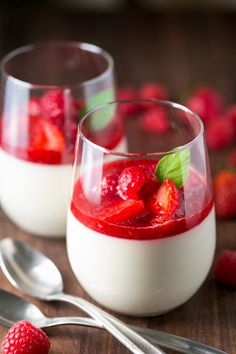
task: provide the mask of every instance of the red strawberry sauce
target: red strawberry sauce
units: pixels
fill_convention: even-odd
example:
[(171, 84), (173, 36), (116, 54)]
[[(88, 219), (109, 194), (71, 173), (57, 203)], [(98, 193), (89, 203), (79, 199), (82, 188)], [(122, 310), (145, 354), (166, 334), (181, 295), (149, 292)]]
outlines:
[[(83, 181), (88, 180), (86, 175), (80, 177), (75, 184), (71, 206), (72, 213), (82, 224), (98, 232), (111, 236), (128, 239), (145, 240), (157, 239), (171, 236), (175, 236), (188, 230), (201, 223), (211, 210), (213, 206), (212, 198), (206, 186), (205, 180), (195, 171), (191, 169), (188, 179), (185, 183), (183, 188), (179, 190), (179, 203), (177, 208), (173, 214), (164, 222), (159, 222), (148, 206), (148, 202), (160, 186), (155, 177), (154, 172), (157, 162), (152, 160), (119, 160), (119, 161), (107, 163), (103, 165), (103, 180), (88, 187), (89, 194), (84, 192)], [(139, 199), (127, 199), (119, 191), (119, 177), (125, 168), (132, 166), (137, 166), (145, 169), (147, 178), (145, 183), (139, 191)], [(94, 168), (93, 174), (97, 174)]]

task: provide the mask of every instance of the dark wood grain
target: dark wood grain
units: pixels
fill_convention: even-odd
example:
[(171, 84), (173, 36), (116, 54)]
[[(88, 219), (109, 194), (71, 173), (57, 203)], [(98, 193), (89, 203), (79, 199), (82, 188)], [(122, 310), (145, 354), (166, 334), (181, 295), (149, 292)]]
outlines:
[[(129, 11), (123, 14), (98, 15), (63, 12), (54, 9), (32, 8), (1, 8), (0, 10), (0, 53), (1, 57), (14, 48), (32, 42), (48, 39), (69, 39), (96, 43), (109, 51), (115, 59), (118, 82), (121, 86), (128, 83), (136, 85), (148, 80), (159, 80), (168, 86), (173, 99), (182, 102), (192, 88), (202, 83), (213, 85), (221, 91), (227, 103), (236, 101), (236, 14), (206, 13), (171, 14), (166, 13), (146, 14), (139, 11)], [(210, 275), (204, 284), (194, 297), (181, 307), (163, 316), (148, 318), (130, 318), (123, 316), (118, 316), (125, 321), (145, 327), (154, 328), (194, 339), (222, 349), (231, 354), (236, 354), (236, 331), (236, 291), (217, 285)], [(124, 354), (129, 352), (109, 335), (101, 330), (73, 327), (63, 327), (48, 330), (52, 343), (51, 354), (79, 353), (88, 354)], [(62, 272), (65, 283), (65, 291), (89, 298), (76, 281), (69, 267), (64, 240), (52, 240), (35, 237), (20, 230), (1, 213), (0, 218), (0, 238), (11, 236), (27, 241), (46, 254), (56, 263)], [(218, 238), (217, 253), (224, 248), (236, 248), (235, 220), (218, 223)], [(48, 315), (80, 314), (80, 312), (64, 304), (47, 304), (34, 300)], [(212, 168), (214, 172), (220, 169), (225, 163), (226, 152), (211, 155)], [(9, 290), (14, 290), (0, 272), (0, 282), (2, 287)], [(3, 327), (0, 327), (0, 340), (6, 331)]]

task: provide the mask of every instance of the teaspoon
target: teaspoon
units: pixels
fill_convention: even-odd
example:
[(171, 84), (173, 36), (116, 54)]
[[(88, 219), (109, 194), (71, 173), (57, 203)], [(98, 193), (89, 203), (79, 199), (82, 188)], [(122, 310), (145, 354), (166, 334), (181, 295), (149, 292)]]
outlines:
[[(80, 325), (103, 328), (101, 325), (97, 323), (94, 319), (81, 317), (46, 317), (37, 306), (12, 293), (6, 291), (0, 288), (0, 323), (6, 327), (11, 327), (14, 323), (24, 319), (30, 322), (37, 327), (44, 328), (62, 325)], [(201, 343), (155, 330), (146, 329), (130, 326), (135, 330), (146, 337), (155, 345), (159, 345), (165, 348), (188, 354), (227, 354), (224, 352), (210, 347)], [(13, 307), (15, 311), (12, 311)]]
[(63, 293), (63, 282), (62, 277), (58, 269), (52, 261), (44, 255), (29, 245), (21, 241), (9, 238), (6, 238), (0, 241), (0, 259), (3, 272), (11, 283), (20, 290), (27, 294), (40, 299), (50, 301), (63, 301), (74, 305), (96, 320), (99, 325), (103, 327), (128, 349), (135, 354), (165, 354), (162, 350), (152, 344), (142, 336), (130, 328), (124, 323), (103, 310), (82, 298)]

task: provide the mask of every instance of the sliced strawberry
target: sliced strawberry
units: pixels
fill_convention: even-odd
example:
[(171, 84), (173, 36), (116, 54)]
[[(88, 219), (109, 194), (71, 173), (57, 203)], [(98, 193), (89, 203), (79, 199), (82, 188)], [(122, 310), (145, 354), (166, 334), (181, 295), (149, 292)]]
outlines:
[(149, 198), (148, 203), (148, 207), (150, 211), (154, 214), (156, 219), (160, 222), (164, 222), (170, 219), (170, 218), (174, 213), (178, 207), (180, 202), (180, 199), (179, 192), (175, 185), (172, 181), (171, 179), (166, 179), (162, 184), (156, 193)]
[(213, 267), (213, 272), (214, 276), (217, 281), (226, 285), (235, 286), (236, 286), (236, 251), (230, 250), (224, 250), (219, 256), (216, 260)]
[(143, 201), (139, 200), (127, 200), (125, 201), (120, 201), (115, 203), (111, 206), (107, 208), (104, 208), (102, 212), (98, 217), (100, 219), (104, 220), (108, 222), (115, 223), (120, 222), (140, 216), (146, 213), (146, 209)]
[(65, 147), (65, 140), (63, 134), (57, 126), (48, 121), (41, 119), (36, 122), (35, 122), (34, 126), (32, 130), (32, 134), (30, 143), (30, 147), (36, 149), (40, 149), (56, 151), (62, 152)]
[(136, 200), (140, 199), (139, 192), (144, 185), (146, 180), (145, 168), (138, 166), (130, 166), (132, 167), (125, 168), (120, 175), (118, 180), (119, 188), (119, 192), (120, 196), (124, 199), (132, 199)]
[(151, 132), (156, 133), (163, 133), (167, 132), (170, 128), (170, 126), (167, 114), (165, 110), (161, 107), (152, 107), (146, 112), (144, 114), (141, 122), (144, 129)]
[(62, 156), (61, 152), (57, 151), (47, 150), (41, 149), (37, 149), (29, 148), (27, 152), (27, 160), (33, 162), (37, 163), (48, 164), (52, 165), (59, 164), (62, 162)]

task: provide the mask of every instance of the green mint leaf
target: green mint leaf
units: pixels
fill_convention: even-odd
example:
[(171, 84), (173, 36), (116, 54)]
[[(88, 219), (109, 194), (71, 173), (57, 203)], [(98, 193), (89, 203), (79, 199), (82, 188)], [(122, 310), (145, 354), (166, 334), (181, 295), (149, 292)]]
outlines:
[[(109, 124), (113, 117), (114, 111), (114, 107), (109, 106), (105, 109), (99, 110), (93, 113), (93, 118), (91, 121), (91, 129), (95, 131), (100, 130), (104, 128)], [(93, 96), (89, 98), (89, 99), (86, 103), (85, 113), (96, 107), (96, 106), (110, 102), (114, 100), (115, 96), (113, 88), (110, 88), (99, 92)]]
[(190, 149), (186, 149), (178, 152), (178, 151), (171, 154), (167, 155), (162, 158), (161, 158), (156, 167), (155, 174), (160, 182), (162, 183), (163, 181), (167, 179), (171, 179), (173, 181), (177, 188), (182, 188), (185, 182), (189, 175), (190, 159)]

